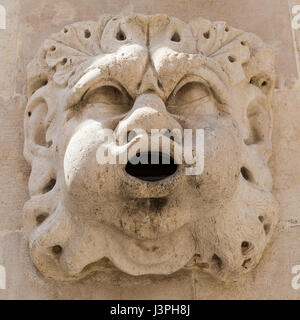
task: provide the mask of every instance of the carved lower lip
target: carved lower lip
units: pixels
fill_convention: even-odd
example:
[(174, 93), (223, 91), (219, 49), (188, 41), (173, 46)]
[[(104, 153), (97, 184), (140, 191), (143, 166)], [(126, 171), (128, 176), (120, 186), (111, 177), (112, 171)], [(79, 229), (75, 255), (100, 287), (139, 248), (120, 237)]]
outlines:
[(150, 182), (154, 182), (161, 181), (171, 176), (176, 173), (178, 167), (173, 158), (169, 155), (159, 152), (142, 152), (129, 160), (125, 168), (126, 173), (140, 180)]

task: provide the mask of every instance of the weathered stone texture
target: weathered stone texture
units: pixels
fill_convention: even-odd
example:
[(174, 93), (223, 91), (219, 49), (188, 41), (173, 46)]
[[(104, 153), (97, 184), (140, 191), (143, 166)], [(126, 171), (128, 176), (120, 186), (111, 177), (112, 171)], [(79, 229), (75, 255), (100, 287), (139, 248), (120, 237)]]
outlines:
[[(300, 171), (299, 167), (300, 151), (300, 109), (299, 76), (300, 30), (291, 30), (292, 7), (300, 4), (299, 0), (178, 0), (172, 1), (150, 0), (68, 0), (1, 0), (0, 2), (7, 10), (7, 30), (0, 30), (0, 230), (0, 265), (5, 265), (7, 272), (7, 290), (0, 290), (0, 299), (182, 299), (300, 299), (300, 290), (294, 290), (291, 285), (293, 276), (291, 272), (293, 266), (300, 263), (299, 231), (300, 227)], [(23, 120), (26, 102), (23, 97), (26, 91), (26, 65), (32, 60), (43, 41), (53, 33), (58, 32), (66, 25), (85, 20), (97, 21), (101, 14), (130, 14), (134, 12), (148, 14), (165, 13), (188, 22), (200, 16), (214, 21), (218, 20), (227, 21), (229, 25), (257, 34), (262, 40), (273, 48), (276, 56), (275, 64), (277, 76), (273, 107), (273, 153), (270, 163), (274, 183), (273, 192), (279, 202), (280, 210), (280, 221), (276, 232), (257, 267), (242, 277), (238, 282), (225, 284), (218, 282), (210, 276), (194, 271), (181, 270), (170, 276), (144, 276), (137, 278), (113, 272), (109, 274), (94, 273), (83, 279), (73, 282), (64, 282), (52, 280), (43, 276), (33, 264), (28, 249), (28, 244), (23, 235), (23, 205), (29, 198), (27, 183), (30, 173), (30, 169), (23, 156)]]

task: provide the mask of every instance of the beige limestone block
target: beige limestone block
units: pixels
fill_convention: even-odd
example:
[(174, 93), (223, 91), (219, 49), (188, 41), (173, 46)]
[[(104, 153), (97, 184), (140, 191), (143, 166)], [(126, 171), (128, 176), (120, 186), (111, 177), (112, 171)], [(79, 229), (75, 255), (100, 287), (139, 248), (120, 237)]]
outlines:
[(281, 219), (286, 222), (296, 223), (300, 222), (300, 169), (299, 165), (300, 153), (300, 129), (299, 125), (300, 119), (300, 92), (296, 90), (290, 90), (286, 91), (277, 91), (275, 95), (274, 108), (273, 153), (272, 160), (273, 164), (274, 188), (276, 196), (280, 203), (281, 211)]
[(295, 52), (294, 52), (297, 64), (298, 77), (298, 81), (294, 84), (295, 89), (299, 89), (300, 87), (300, 1), (298, 0), (289, 0), (290, 10), (291, 28), (291, 32), (293, 37), (294, 43), (294, 48)]
[(23, 141), (24, 137), (23, 130), (24, 100), (19, 95), (12, 98), (0, 97), (0, 179), (1, 183), (0, 190), (0, 232), (6, 230), (15, 230), (21, 228), (23, 224), (23, 216), (22, 209), (23, 203), (28, 197), (28, 192), (25, 183), (29, 176), (30, 169), (24, 160), (22, 155), (23, 151)]
[(39, 275), (34, 267), (31, 263), (28, 253), (24, 250), (25, 246), (24, 238), (21, 231), (14, 231), (10, 232), (0, 232), (0, 265), (4, 267), (6, 272), (6, 290), (0, 290), (0, 300), (31, 299), (55, 299), (55, 292), (52, 285), (45, 283), (44, 279)]
[(1, 69), (0, 78), (0, 95), (7, 96), (11, 96), (15, 94), (16, 88), (17, 69), (18, 59), (19, 19), (19, 0), (2, 0), (0, 4), (5, 8), (6, 12), (6, 29), (0, 29), (0, 71)]

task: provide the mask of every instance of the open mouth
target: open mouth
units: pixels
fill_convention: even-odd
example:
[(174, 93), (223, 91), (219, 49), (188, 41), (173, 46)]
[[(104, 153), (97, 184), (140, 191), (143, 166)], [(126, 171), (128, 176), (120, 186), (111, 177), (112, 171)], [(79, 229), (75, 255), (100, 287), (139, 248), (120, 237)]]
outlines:
[(176, 172), (177, 168), (177, 164), (175, 164), (174, 159), (170, 155), (159, 152), (142, 152), (144, 153), (139, 153), (128, 161), (126, 165), (125, 170), (128, 174), (134, 177), (144, 181), (159, 181), (164, 179), (172, 175)]

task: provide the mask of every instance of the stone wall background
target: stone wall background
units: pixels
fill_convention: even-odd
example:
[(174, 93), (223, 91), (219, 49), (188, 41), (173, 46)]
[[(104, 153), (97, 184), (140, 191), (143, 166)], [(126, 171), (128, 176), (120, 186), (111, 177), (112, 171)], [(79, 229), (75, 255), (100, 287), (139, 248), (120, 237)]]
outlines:
[[(0, 265), (6, 266), (7, 278), (7, 290), (0, 290), (0, 299), (248, 299), (300, 299), (300, 290), (294, 290), (290, 284), (294, 275), (290, 272), (294, 265), (300, 264), (300, 66), (300, 31), (291, 29), (292, 7), (300, 4), (300, 0), (52, 0), (0, 0), (7, 13), (6, 30), (0, 30)], [(281, 205), (281, 221), (274, 239), (257, 268), (237, 283), (226, 285), (216, 282), (208, 276), (194, 272), (180, 272), (168, 277), (143, 277), (139, 279), (115, 274), (109, 277), (101, 274), (96, 274), (75, 283), (59, 283), (45, 278), (32, 266), (22, 234), (22, 208), (27, 197), (27, 183), (30, 169), (23, 158), (23, 115), (25, 102), (23, 96), (25, 84), (25, 67), (32, 58), (44, 39), (52, 33), (60, 30), (64, 25), (83, 20), (97, 20), (99, 15), (105, 13), (121, 13), (128, 14), (132, 12), (148, 14), (164, 13), (188, 21), (199, 16), (214, 20), (225, 20), (231, 25), (257, 34), (274, 48), (276, 54), (278, 79), (274, 102), (274, 126), (273, 139), (274, 151), (271, 163), (274, 177), (274, 192)]]

